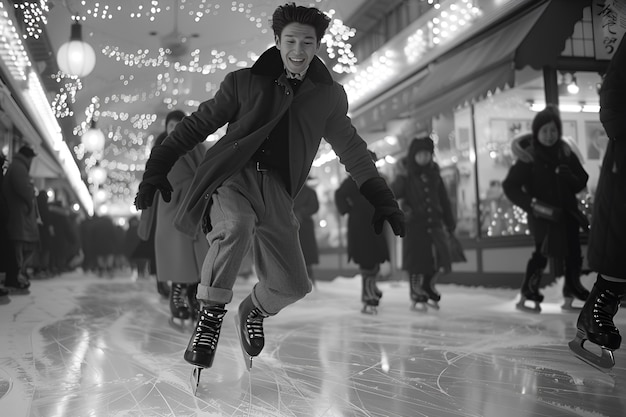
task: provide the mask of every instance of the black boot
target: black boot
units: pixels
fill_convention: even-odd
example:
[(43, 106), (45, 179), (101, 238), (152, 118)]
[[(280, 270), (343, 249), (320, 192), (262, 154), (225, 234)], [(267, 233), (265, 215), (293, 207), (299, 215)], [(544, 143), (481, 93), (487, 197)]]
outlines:
[(422, 281), (422, 285), (421, 287), (424, 293), (426, 293), (430, 300), (438, 303), (441, 298), (441, 294), (435, 289), (434, 285), (437, 274), (424, 274)]
[[(583, 359), (601, 368), (609, 369), (614, 366), (613, 350), (619, 349), (622, 338), (613, 321), (615, 315), (626, 292), (626, 281), (617, 283), (605, 280), (599, 273), (596, 282), (588, 298), (579, 315), (577, 322), (577, 335), (569, 344), (570, 348)], [(602, 348), (602, 355), (598, 356), (585, 349), (583, 345), (586, 340), (597, 345)]]
[(187, 297), (189, 308), (190, 313), (193, 320), (197, 320), (198, 314), (199, 314), (200, 304), (196, 297), (197, 291), (198, 283), (193, 284), (188, 284), (187, 289)]
[(410, 292), (410, 296), (412, 303), (411, 310), (425, 311), (427, 308), (428, 295), (423, 292), (421, 288), (421, 284), (423, 279), (423, 275), (419, 274), (411, 273), (409, 276)]
[(366, 271), (362, 270), (361, 272), (362, 276), (362, 302), (363, 304), (362, 313), (371, 314), (376, 314), (377, 310), (376, 308), (379, 304), (380, 297), (376, 290), (376, 275), (371, 274)]
[(262, 313), (262, 311), (253, 304), (251, 294), (243, 300), (239, 306), (236, 322), (238, 328), (238, 332), (247, 368), (250, 369), (252, 365), (252, 358), (259, 355), (264, 346), (263, 319), (269, 316)]
[(171, 287), (170, 296), (170, 300), (169, 304), (171, 313), (173, 318), (183, 319), (188, 319), (190, 316), (189, 306), (187, 304), (185, 299), (185, 295), (186, 285), (179, 283), (172, 283)]
[(201, 305), (197, 322), (187, 348), (184, 354), (184, 359), (189, 363), (203, 368), (212, 366), (213, 361), (218, 342), (223, 319), (226, 312), (225, 305)]
[(580, 308), (576, 308), (572, 306), (573, 299), (575, 298), (582, 301), (586, 301), (588, 299), (590, 292), (580, 283), (580, 277), (582, 269), (582, 259), (574, 261), (568, 261), (564, 274), (564, 283), (562, 291), (564, 302), (562, 309), (567, 311), (576, 310), (580, 310)]
[[(520, 300), (516, 306), (519, 310), (537, 313), (541, 311), (540, 303), (544, 300), (544, 296), (540, 293), (539, 289), (544, 268), (547, 266), (547, 259), (535, 251), (528, 262), (523, 282), (520, 290), (521, 294)], [(534, 302), (536, 306), (532, 307), (526, 306), (525, 302), (526, 300)]]

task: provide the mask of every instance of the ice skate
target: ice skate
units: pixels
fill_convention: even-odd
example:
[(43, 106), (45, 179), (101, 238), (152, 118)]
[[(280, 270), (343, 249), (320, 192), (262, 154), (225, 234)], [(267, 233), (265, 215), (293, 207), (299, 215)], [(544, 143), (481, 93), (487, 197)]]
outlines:
[(194, 396), (196, 392), (200, 381), (200, 376), (202, 369), (211, 367), (213, 362), (224, 316), (226, 312), (223, 305), (202, 305), (199, 311), (199, 316), (195, 328), (184, 355), (184, 360), (195, 366), (191, 376), (191, 386)]
[(379, 297), (376, 291), (376, 275), (368, 275), (362, 274), (362, 296), (361, 298), (363, 305), (361, 312), (365, 314), (377, 314), (377, 307), (379, 304), (380, 295)]
[[(533, 313), (541, 313), (541, 308), (540, 303), (543, 301), (544, 297), (539, 291), (539, 287), (541, 280), (543, 269), (546, 265), (537, 265), (540, 260), (533, 255), (533, 258), (529, 261), (523, 283), (522, 283), (520, 300), (516, 305), (516, 309), (526, 312)], [(534, 303), (534, 306), (527, 306), (527, 301)]]
[(435, 289), (434, 284), (435, 279), (437, 275), (422, 275), (421, 288), (422, 292), (426, 294), (428, 298), (427, 303), (428, 306), (438, 310), (440, 309), (439, 302), (441, 298), (441, 294)]
[[(521, 311), (532, 313), (541, 313), (541, 308), (540, 304), (543, 299), (542, 295), (539, 299), (535, 299), (527, 297), (522, 294), (520, 297), (520, 301), (516, 304), (516, 308)], [(529, 301), (535, 305), (533, 306), (529, 306), (525, 301)], [(530, 296), (533, 297), (535, 296)]]
[(562, 311), (569, 312), (579, 312), (582, 308), (582, 306), (574, 306), (573, 304), (575, 300), (579, 300), (584, 303), (590, 295), (589, 291), (580, 283), (581, 266), (582, 260), (576, 265), (567, 267), (565, 273), (565, 280), (562, 292), (563, 294), (564, 301), (561, 307)]
[[(617, 312), (625, 290), (623, 286), (618, 290), (609, 287), (600, 277), (594, 286), (588, 299), (581, 311), (577, 323), (577, 332), (575, 338), (569, 342), (569, 346), (573, 353), (582, 360), (606, 372), (611, 370), (615, 364), (613, 352), (621, 346), (621, 336), (612, 319)], [(587, 342), (592, 343), (601, 349), (601, 353), (597, 354), (584, 347)]]
[(25, 295), (30, 294), (29, 288), (31, 284), (27, 277), (20, 274), (16, 279), (9, 281), (11, 282), (5, 280), (5, 285), (4, 283), (5, 288), (9, 293), (11, 295)]
[(172, 283), (170, 294), (169, 306), (172, 315), (170, 319), (170, 324), (175, 327), (181, 329), (185, 326), (185, 320), (189, 319), (191, 315), (190, 314), (189, 307), (186, 302), (185, 298), (186, 294), (185, 291), (186, 289), (184, 284), (176, 283)]
[(252, 362), (253, 358), (259, 355), (264, 346), (263, 320), (266, 316), (253, 304), (250, 294), (239, 306), (238, 312), (235, 317), (235, 323), (237, 332), (241, 346), (245, 364), (247, 369), (250, 370), (252, 366)]
[(410, 297), (412, 303), (410, 309), (413, 311), (422, 312), (426, 312), (428, 309), (428, 296), (421, 290), (422, 275), (418, 274), (410, 274), (409, 278), (410, 290)]

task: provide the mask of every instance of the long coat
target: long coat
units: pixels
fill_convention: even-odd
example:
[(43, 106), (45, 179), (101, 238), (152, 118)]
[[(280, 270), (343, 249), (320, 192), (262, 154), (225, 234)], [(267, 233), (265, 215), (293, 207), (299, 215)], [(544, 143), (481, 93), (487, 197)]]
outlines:
[(6, 172), (2, 185), (8, 209), (8, 222), (7, 227), (10, 239), (34, 243), (39, 242), (39, 233), (37, 221), (37, 216), (36, 191), (32, 179), (29, 174), (30, 166), (32, 160), (17, 152), (14, 157)]
[(591, 269), (606, 275), (626, 279), (626, 258), (625, 254), (626, 242), (626, 43), (622, 40), (610, 63), (600, 91), (600, 118), (610, 140), (603, 160), (595, 196), (588, 248), (588, 261)]
[[(527, 212), (529, 225), (535, 241), (536, 245), (541, 246), (544, 255), (557, 258), (564, 258), (567, 254), (567, 231), (569, 223), (577, 223), (577, 218), (585, 216), (579, 211), (576, 194), (584, 189), (587, 183), (588, 175), (582, 166), (574, 151), (561, 139), (554, 145), (556, 152), (551, 155), (533, 145), (532, 135), (524, 135), (515, 139), (512, 144), (513, 153), (518, 158), (511, 168), (502, 184), (505, 195), (515, 204)], [(539, 201), (560, 209), (563, 213), (556, 222), (535, 216), (530, 203), (534, 197)], [(558, 165), (568, 165), (572, 174), (572, 178), (564, 178), (555, 173)]]
[[(195, 283), (199, 282), (203, 262), (209, 247), (207, 240), (197, 229), (193, 236), (188, 235), (175, 228), (174, 219), (184, 197), (188, 192), (195, 173), (204, 156), (206, 148), (203, 144), (199, 144), (174, 164), (167, 177), (172, 186), (173, 190), (170, 203), (166, 203), (158, 192), (155, 196), (154, 204), (142, 213), (138, 232), (142, 240), (149, 240), (152, 226), (156, 228), (154, 237), (157, 279), (162, 282), (170, 281), (178, 283)], [(156, 221), (152, 220), (156, 217)]]
[(335, 203), (338, 210), (342, 215), (348, 214), (347, 237), (347, 249), (348, 259), (353, 261), (364, 269), (372, 269), (377, 265), (381, 264), (389, 260), (389, 252), (386, 240), (383, 234), (377, 235), (372, 227), (372, 220), (374, 213), (374, 208), (369, 202), (360, 192), (355, 181), (349, 177), (342, 182), (340, 186), (335, 192)]
[(307, 185), (304, 185), (294, 200), (294, 206), (293, 211), (300, 224), (299, 234), (300, 242), (306, 265), (312, 265), (319, 263), (319, 255), (314, 225), (313, 216), (319, 209), (319, 201), (315, 190)]
[(391, 186), (396, 197), (401, 200), (401, 207), (405, 211), (406, 227), (406, 235), (403, 241), (403, 270), (407, 271), (412, 274), (433, 274), (441, 270), (448, 273), (451, 269), (451, 260), (448, 239), (448, 231), (455, 230), (456, 222), (444, 182), (440, 174), (439, 166), (431, 161), (426, 167), (419, 167), (415, 161), (415, 155), (417, 151), (414, 146), (410, 146), (406, 159), (407, 171), (397, 176)]
[[(211, 202), (211, 195), (225, 180), (241, 170), (249, 161), (284, 115), (288, 111), (289, 127), (290, 194), (294, 198), (306, 180), (320, 144), (322, 137), (330, 144), (341, 162), (359, 185), (379, 174), (368, 152), (366, 142), (359, 136), (347, 115), (348, 107), (347, 96), (342, 86), (334, 81), (329, 71), (318, 57), (314, 58), (309, 67), (305, 78), (295, 95), (286, 76), (279, 49), (272, 47), (263, 53), (252, 67), (235, 71), (226, 75), (218, 91), (213, 98), (200, 104), (198, 110), (183, 119), (161, 145), (180, 156), (190, 150), (223, 125), (228, 124), (226, 134), (210, 148), (199, 167), (190, 188), (176, 217), (176, 228), (193, 236), (202, 224), (203, 215)], [(205, 224), (206, 231), (211, 225)]]

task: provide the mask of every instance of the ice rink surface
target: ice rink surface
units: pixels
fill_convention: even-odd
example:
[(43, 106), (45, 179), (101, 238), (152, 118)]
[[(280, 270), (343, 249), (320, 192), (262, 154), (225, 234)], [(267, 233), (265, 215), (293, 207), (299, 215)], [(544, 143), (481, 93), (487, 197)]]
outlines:
[[(505, 417), (626, 416), (626, 349), (615, 351), (616, 367), (607, 375), (573, 357), (566, 344), (574, 335), (577, 314), (560, 312), (560, 282), (545, 290), (544, 311), (539, 316), (515, 310), (517, 291), (440, 285), (441, 309), (420, 313), (409, 310), (408, 284), (403, 280), (378, 284), (384, 294), (376, 316), (360, 313), (360, 277), (340, 277), (331, 282), (320, 282), (309, 296), (265, 321), (266, 346), (249, 373), (245, 368), (233, 321), (235, 307), (249, 292), (256, 279), (239, 281), (225, 321), (213, 368), (205, 370), (196, 397), (189, 384), (192, 367), (182, 359), (193, 325), (181, 328), (170, 325), (168, 303), (157, 294), (154, 279), (134, 279), (128, 275), (108, 279), (76, 272), (52, 279), (32, 281), (31, 294), (11, 297), (11, 302), (0, 306), (0, 417), (217, 416), (310, 417), (397, 417), (490, 416)], [(619, 311), (616, 324), (626, 333), (626, 316)]]

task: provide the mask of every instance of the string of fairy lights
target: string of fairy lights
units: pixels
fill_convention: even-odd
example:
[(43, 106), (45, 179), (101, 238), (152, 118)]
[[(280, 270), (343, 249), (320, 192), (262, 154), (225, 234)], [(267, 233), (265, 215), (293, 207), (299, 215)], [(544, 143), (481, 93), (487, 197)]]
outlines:
[[(132, 70), (139, 68), (156, 68), (161, 70), (150, 84), (150, 91), (132, 89), (138, 84), (132, 75), (121, 75), (119, 81), (127, 93), (92, 98), (90, 103), (81, 113), (74, 108), (85, 80), (59, 72), (52, 76), (59, 86), (54, 98), (50, 104), (57, 118), (79, 117), (73, 133), (79, 136), (88, 130), (93, 120), (97, 120), (106, 138), (105, 149), (95, 154), (86, 152), (80, 143), (72, 148), (77, 160), (83, 162), (86, 171), (97, 164), (110, 171), (105, 184), (110, 197), (125, 199), (132, 184), (137, 184), (136, 172), (143, 171), (149, 145), (154, 136), (145, 132), (158, 120), (155, 113), (132, 114), (114, 110), (117, 105), (158, 100), (169, 110), (183, 105), (196, 107), (200, 101), (186, 98), (190, 91), (189, 77), (193, 74), (209, 74), (249, 66), (258, 59), (257, 52), (249, 51), (241, 56), (226, 51), (227, 47), (202, 51), (196, 48), (182, 57), (172, 59), (170, 50), (163, 46), (155, 49), (142, 48), (130, 52), (118, 44), (94, 45), (99, 57), (117, 62)], [(53, 6), (67, 8), (71, 13), (73, 21), (84, 22), (95, 19), (109, 21), (122, 17), (139, 21), (156, 22), (165, 13), (171, 12), (176, 4), (180, 13), (190, 17), (197, 23), (225, 12), (240, 13), (262, 36), (270, 31), (268, 24), (272, 7), (267, 1), (258, 2), (189, 0), (133, 0), (117, 3), (81, 0), (41, 0), (15, 2), (15, 8), (19, 10), (23, 19), (23, 37), (40, 38), (48, 21), (47, 16)], [(350, 41), (357, 32), (335, 17), (336, 11), (325, 6), (330, 0), (314, 0), (308, 4), (326, 11), (332, 22), (322, 42), (328, 57), (332, 60), (331, 69), (340, 74), (356, 74), (359, 68)], [(424, 48), (421, 33), (417, 42), (406, 47), (418, 58)], [(215, 91), (218, 85), (208, 82), (202, 87), (209, 98)], [(445, 27), (453, 17), (446, 19), (444, 12), (443, 21), (434, 24), (432, 33)], [(382, 56), (374, 69), (379, 70), (393, 61)], [(360, 89), (358, 81), (347, 86), (348, 95)], [(372, 68), (364, 68), (366, 77), (357, 78), (364, 81), (371, 80)], [(439, 7), (439, 0), (421, 0)], [(115, 160), (120, 154), (126, 162)], [(208, 140), (219, 138), (217, 133)], [(106, 120), (107, 128), (102, 128)], [(430, 42), (437, 42), (431, 37)]]

